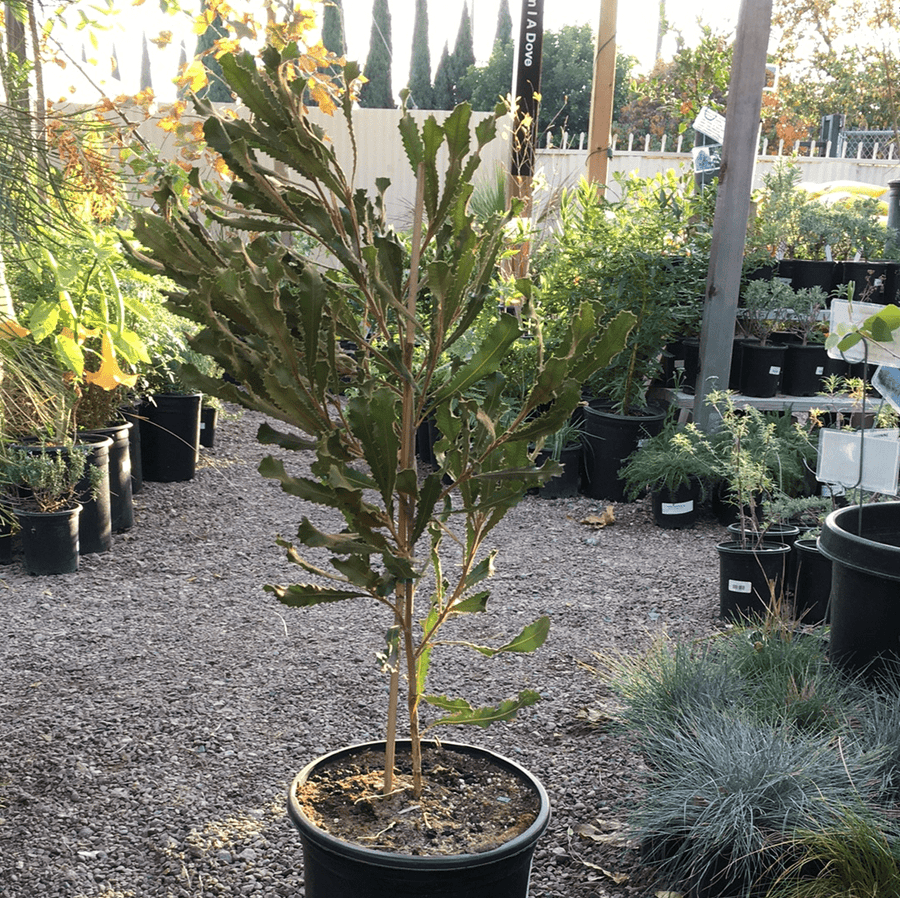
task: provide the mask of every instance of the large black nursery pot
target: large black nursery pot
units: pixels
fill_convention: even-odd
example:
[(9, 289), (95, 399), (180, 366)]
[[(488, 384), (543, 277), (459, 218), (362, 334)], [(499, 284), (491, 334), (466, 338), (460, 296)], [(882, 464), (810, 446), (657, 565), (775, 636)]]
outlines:
[(780, 391), (787, 346), (767, 343), (745, 342), (741, 344), (740, 391), (743, 395), (758, 398), (769, 398), (774, 396)]
[(90, 496), (91, 476), (87, 468), (77, 487), (82, 503), (79, 525), (80, 554), (104, 553), (110, 550), (112, 541), (111, 506), (109, 466), (109, 450), (113, 443), (112, 438), (94, 433), (79, 434), (79, 445), (88, 446), (87, 465), (99, 471), (99, 481), (94, 495)]
[(17, 514), (21, 535), (24, 568), (29, 574), (36, 575), (67, 574), (76, 572), (79, 567), (79, 520), (82, 506), (77, 504), (70, 508), (52, 512), (44, 512), (19, 508)]
[(765, 542), (754, 548), (743, 548), (738, 542), (728, 541), (716, 545), (719, 558), (720, 575), (719, 579), (720, 615), (726, 621), (738, 622), (747, 618), (764, 616), (774, 597), (777, 602), (782, 598), (791, 546), (783, 543)]
[[(478, 757), (514, 775), (525, 789), (532, 790), (539, 801), (538, 816), (526, 831), (498, 847), (481, 853), (449, 856), (418, 856), (378, 850), (343, 841), (317, 827), (307, 818), (296, 798), (296, 788), (307, 780), (317, 768), (331, 761), (372, 749), (383, 751), (384, 742), (346, 747), (318, 758), (300, 772), (290, 787), (287, 812), (302, 837), (305, 898), (527, 898), (533, 856), (537, 842), (549, 823), (550, 807), (546, 792), (534, 776), (511, 760), (483, 749), (451, 743), (442, 743), (443, 747)], [(408, 748), (409, 742), (398, 742), (398, 752)]]
[(826, 376), (842, 374), (846, 369), (846, 363), (839, 359), (830, 359), (823, 344), (809, 344), (805, 345), (789, 344), (786, 351), (781, 389), (784, 394), (791, 396), (813, 396), (821, 392), (823, 388), (822, 381)]
[(805, 538), (794, 541), (793, 549), (795, 554), (794, 597), (794, 616), (803, 623), (812, 624), (827, 623), (830, 618), (829, 607), (832, 579), (832, 562), (819, 550), (817, 538)]
[(824, 260), (784, 259), (778, 263), (778, 276), (789, 280), (790, 286), (795, 290), (818, 287), (822, 288), (826, 294), (830, 295), (837, 285), (841, 274), (840, 266), (837, 262)]
[[(559, 464), (562, 468), (562, 472), (544, 483), (538, 488), (537, 493), (543, 499), (570, 498), (578, 495), (579, 490), (583, 452), (582, 445), (578, 444), (563, 448), (560, 454)], [(539, 466), (549, 459), (550, 453), (543, 451), (537, 455), (536, 464)]]
[(854, 285), (853, 300), (887, 304), (896, 302), (900, 280), (900, 263), (889, 261), (843, 261), (842, 266), (842, 283)]
[(12, 563), (13, 559), (13, 526), (14, 512), (11, 506), (0, 506), (0, 565), (8, 565)]
[(841, 508), (829, 514), (825, 521), (819, 541), (820, 552), (832, 561), (830, 660), (842, 669), (874, 678), (886, 673), (896, 676), (900, 671), (900, 501)]
[(681, 484), (674, 490), (664, 488), (651, 491), (651, 509), (654, 520), (657, 525), (665, 529), (686, 529), (694, 527), (698, 515), (700, 495), (700, 482), (693, 477), (688, 483)]
[(218, 422), (219, 410), (211, 406), (201, 406), (201, 416), (199, 441), (201, 446), (205, 448), (213, 448), (215, 443), (215, 436)]
[(141, 425), (141, 455), (144, 480), (154, 482), (179, 482), (193, 480), (199, 455), (202, 393), (191, 394), (156, 394), (143, 408), (145, 419)]
[(108, 453), (111, 530), (116, 533), (127, 531), (133, 527), (134, 519), (132, 472), (131, 432), (135, 426), (130, 420), (118, 424), (96, 429), (89, 432), (111, 440)]
[(637, 414), (623, 415), (612, 411), (613, 403), (603, 400), (591, 400), (584, 410), (584, 443), (582, 492), (592, 498), (600, 498), (616, 501), (624, 501), (627, 483), (619, 477), (619, 471), (627, 457), (639, 447), (643, 441), (659, 433), (663, 427), (666, 413), (664, 409), (651, 405)]
[[(758, 533), (751, 534), (751, 539), (768, 543), (783, 544), (792, 549), (800, 534), (800, 529), (796, 525), (778, 522), (766, 525), (761, 539)], [(792, 551), (788, 555), (785, 565), (784, 584), (788, 592), (792, 591), (796, 576), (796, 554)], [(730, 540), (741, 543), (741, 525), (739, 520), (727, 525)]]
[(141, 448), (141, 441), (142, 437), (141, 422), (144, 417), (144, 410), (142, 402), (119, 410), (127, 422), (132, 425), (129, 435), (129, 451), (131, 474), (131, 487), (132, 497), (140, 492), (143, 487), (143, 468)]

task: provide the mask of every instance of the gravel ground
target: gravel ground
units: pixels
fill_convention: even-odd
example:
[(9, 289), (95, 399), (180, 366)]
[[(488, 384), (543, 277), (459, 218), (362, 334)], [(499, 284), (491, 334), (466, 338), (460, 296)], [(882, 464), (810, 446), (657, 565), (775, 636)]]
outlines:
[[(298, 502), (255, 471), (266, 450), (253, 439), (261, 416), (246, 412), (220, 420), (216, 448), (205, 451), (193, 483), (147, 485), (135, 499), (135, 528), (115, 537), (110, 553), (84, 557), (77, 575), (31, 578), (16, 565), (0, 570), (0, 897), (199, 898), (203, 896), (303, 896), (300, 842), (285, 814), (285, 793), (295, 772), (314, 756), (348, 743), (381, 738), (387, 687), (371, 658), (386, 623), (364, 603), (296, 610), (283, 607), (261, 585), (293, 582), (296, 572), (274, 540), (294, 534), (301, 512)], [(660, 631), (691, 637), (707, 633), (717, 625), (717, 564), (714, 546), (723, 532), (711, 518), (685, 532), (655, 528), (646, 502), (615, 506), (616, 523), (597, 531), (580, 522), (604, 504), (584, 498), (549, 501), (529, 496), (494, 531), (491, 544), (499, 549), (489, 611), (465, 623), (476, 638), (503, 638), (545, 612), (553, 618), (549, 641), (535, 655), (488, 660), (467, 651), (446, 648), (435, 664), (430, 689), (483, 703), (531, 686), (545, 698), (514, 721), (486, 730), (442, 729), (442, 739), (476, 742), (514, 758), (540, 777), (552, 798), (553, 821), (538, 847), (532, 878), (532, 898), (642, 898), (655, 892), (620, 829), (640, 796), (642, 765), (624, 738), (602, 722), (611, 696), (591, 668), (595, 651), (640, 651)], [(294, 455), (285, 462), (294, 470), (306, 461)]]

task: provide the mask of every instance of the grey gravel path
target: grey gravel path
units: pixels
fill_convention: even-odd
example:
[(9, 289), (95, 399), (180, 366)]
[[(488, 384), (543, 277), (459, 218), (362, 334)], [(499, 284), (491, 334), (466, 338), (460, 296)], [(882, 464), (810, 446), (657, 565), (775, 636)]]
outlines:
[[(380, 738), (387, 687), (371, 658), (385, 622), (366, 605), (289, 610), (261, 588), (265, 582), (290, 583), (296, 573), (274, 541), (292, 535), (300, 518), (299, 503), (259, 476), (255, 467), (266, 452), (253, 438), (262, 417), (245, 412), (220, 423), (216, 448), (205, 451), (194, 482), (148, 485), (136, 498), (135, 528), (115, 537), (110, 553), (85, 557), (77, 575), (31, 578), (16, 565), (0, 570), (0, 898), (180, 898), (303, 895), (300, 843), (285, 814), (285, 792), (294, 773), (315, 755), (349, 742)], [(595, 650), (639, 650), (660, 630), (688, 636), (707, 634), (716, 624), (718, 524), (707, 520), (688, 532), (663, 531), (652, 525), (646, 503), (616, 506), (616, 524), (595, 532), (579, 522), (602, 504), (585, 498), (548, 501), (528, 496), (493, 533), (499, 553), (489, 611), (466, 624), (478, 639), (508, 636), (542, 612), (552, 615), (551, 639), (536, 655), (489, 661), (452, 648), (436, 663), (431, 689), (485, 702), (527, 686), (540, 690), (545, 699), (512, 723), (485, 731), (443, 730), (442, 738), (479, 743), (515, 758), (542, 778), (554, 805), (552, 825), (539, 846), (531, 882), (533, 898), (620, 898), (652, 895), (619, 828), (640, 796), (641, 764), (624, 739), (602, 723), (610, 696), (590, 668)]]

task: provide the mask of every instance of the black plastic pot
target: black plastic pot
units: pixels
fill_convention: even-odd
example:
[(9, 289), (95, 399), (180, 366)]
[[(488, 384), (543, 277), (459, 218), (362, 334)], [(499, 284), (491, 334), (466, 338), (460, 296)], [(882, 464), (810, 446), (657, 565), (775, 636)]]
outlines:
[(131, 432), (134, 426), (132, 422), (127, 421), (120, 424), (98, 429), (90, 432), (111, 439), (111, 444), (108, 451), (109, 485), (111, 526), (112, 532), (119, 533), (133, 528), (134, 519), (131, 448)]
[(821, 287), (825, 293), (830, 295), (837, 285), (841, 272), (837, 262), (823, 260), (786, 259), (779, 262), (778, 273), (780, 277), (789, 278), (790, 286), (795, 290), (817, 287)]
[(434, 453), (434, 445), (439, 440), (440, 436), (433, 417), (427, 417), (418, 427), (416, 433), (416, 455), (424, 464), (431, 465), (435, 465), (436, 461)]
[(383, 749), (383, 742), (345, 748), (318, 758), (300, 772), (290, 787), (287, 812), (302, 837), (304, 859), (305, 898), (524, 898), (528, 895), (531, 864), (537, 841), (548, 825), (550, 813), (549, 800), (539, 781), (530, 773), (512, 761), (486, 750), (464, 745), (442, 743), (444, 747), (480, 757), (519, 778), (524, 788), (533, 790), (539, 798), (540, 810), (536, 820), (525, 832), (499, 847), (482, 853), (451, 856), (416, 856), (376, 850), (343, 841), (321, 830), (306, 817), (296, 799), (296, 788), (305, 781), (317, 767), (332, 759), (349, 756), (370, 749)]
[(627, 457), (638, 448), (642, 441), (660, 433), (665, 420), (665, 411), (657, 407), (648, 407), (642, 415), (622, 415), (611, 411), (612, 404), (603, 400), (592, 400), (584, 410), (584, 441), (582, 492), (592, 498), (601, 498), (614, 501), (622, 501), (625, 497), (626, 485), (619, 475), (619, 471)]
[(209, 406), (201, 406), (201, 410), (200, 433), (199, 438), (200, 446), (207, 448), (213, 448), (214, 446), (219, 410), (217, 408)]
[(873, 677), (888, 673), (895, 675), (900, 671), (900, 501), (859, 506), (851, 506), (831, 512), (826, 519), (819, 541), (820, 550), (832, 563), (830, 659), (844, 670)]
[(8, 565), (12, 563), (13, 559), (13, 526), (14, 512), (11, 507), (0, 508), (0, 565)]
[(657, 525), (665, 529), (685, 529), (693, 527), (698, 516), (700, 492), (700, 483), (695, 479), (690, 482), (681, 485), (673, 491), (666, 488), (651, 491), (651, 507), (654, 520)]
[(91, 486), (91, 477), (87, 469), (78, 484), (78, 489), (83, 507), (79, 519), (79, 532), (80, 554), (104, 553), (110, 550), (112, 541), (111, 504), (109, 466), (109, 450), (113, 443), (112, 438), (93, 433), (79, 434), (79, 445), (88, 447), (87, 465), (99, 471), (99, 481), (94, 496), (88, 496)]
[(131, 473), (131, 486), (132, 496), (137, 494), (143, 489), (143, 468), (141, 448), (142, 431), (141, 426), (145, 414), (143, 404), (137, 404), (130, 407), (120, 409), (122, 415), (132, 426), (129, 435), (129, 449)]
[(827, 623), (829, 619), (829, 600), (831, 592), (832, 572), (832, 561), (819, 551), (817, 539), (799, 539), (794, 542), (793, 549), (795, 555), (794, 612), (795, 617), (804, 623), (813, 624)]
[(81, 508), (80, 503), (71, 508), (53, 512), (43, 512), (18, 509), (17, 514), (22, 541), (24, 569), (34, 575), (64, 574), (77, 572), (79, 565), (79, 520)]
[(842, 283), (854, 285), (853, 301), (865, 301), (884, 304), (896, 302), (900, 277), (900, 264), (888, 261), (844, 261), (842, 265)]
[(141, 426), (141, 452), (144, 480), (154, 482), (179, 482), (192, 480), (195, 475), (199, 451), (201, 394), (156, 394), (144, 408), (146, 417)]
[[(537, 490), (537, 494), (543, 499), (569, 498), (578, 495), (582, 460), (582, 448), (581, 443), (564, 448), (561, 452), (559, 462), (563, 469), (561, 474), (548, 480)], [(549, 457), (549, 453), (543, 452), (538, 455), (537, 464), (541, 465)]]
[(729, 389), (738, 392), (741, 390), (741, 384), (743, 357), (743, 350), (746, 345), (759, 344), (758, 338), (742, 337), (735, 337), (733, 341), (731, 361), (729, 373)]
[(683, 378), (683, 389), (687, 392), (695, 392), (700, 368), (700, 342), (699, 338), (684, 338), (682, 342), (684, 355)]
[(743, 395), (758, 398), (768, 398), (776, 395), (780, 390), (787, 347), (783, 345), (763, 344), (746, 342), (742, 344), (741, 360), (740, 391)]
[(728, 541), (715, 546), (719, 555), (720, 579), (720, 616), (727, 621), (737, 622), (749, 618), (764, 616), (774, 597), (776, 602), (783, 598), (783, 588), (791, 547), (785, 544), (766, 542), (755, 548), (742, 548), (739, 543)]
[[(780, 523), (772, 523), (765, 528), (762, 541), (768, 543), (783, 544), (791, 548), (799, 537), (800, 529), (796, 525)], [(796, 553), (791, 552), (786, 561), (784, 582), (788, 592), (792, 591), (796, 575)], [(741, 542), (741, 529), (739, 521), (728, 525), (729, 538), (740, 545)], [(753, 532), (750, 538), (759, 542), (759, 535)]]
[(822, 391), (823, 378), (846, 371), (846, 363), (839, 359), (830, 359), (823, 344), (796, 345), (789, 344), (786, 353), (782, 383), (782, 392), (791, 396), (813, 396)]

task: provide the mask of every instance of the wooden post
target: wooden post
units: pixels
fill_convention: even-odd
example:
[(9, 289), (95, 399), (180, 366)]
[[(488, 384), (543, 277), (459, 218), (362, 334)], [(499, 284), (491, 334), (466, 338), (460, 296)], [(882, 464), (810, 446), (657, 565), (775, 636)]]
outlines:
[(611, 156), (611, 130), (615, 80), (617, 0), (602, 0), (599, 26), (596, 45), (589, 131), (587, 179), (597, 185), (597, 190), (606, 190), (609, 160)]
[(765, 64), (771, 24), (772, 0), (742, 0), (736, 34), (733, 63), (729, 86), (725, 133), (722, 154), (700, 345), (700, 367), (693, 410), (694, 420), (701, 429), (709, 430), (711, 414), (705, 398), (713, 389), (727, 389), (749, 211), (753, 172), (758, 140), (762, 95), (766, 75)]

